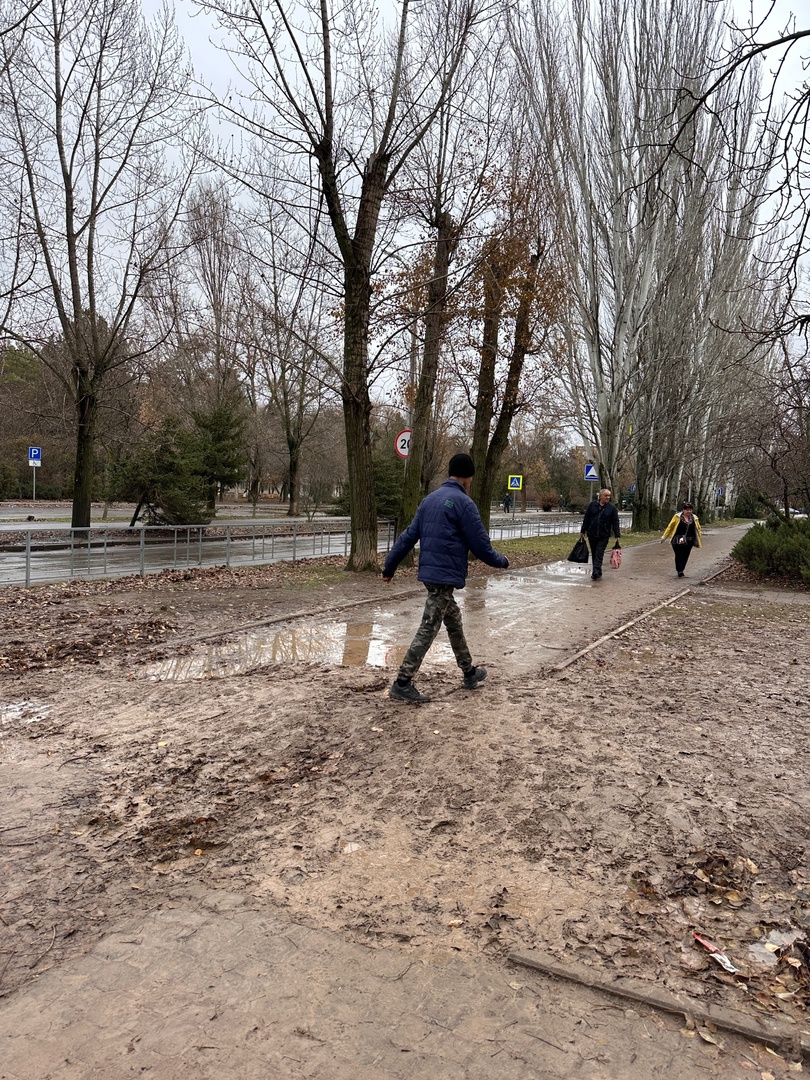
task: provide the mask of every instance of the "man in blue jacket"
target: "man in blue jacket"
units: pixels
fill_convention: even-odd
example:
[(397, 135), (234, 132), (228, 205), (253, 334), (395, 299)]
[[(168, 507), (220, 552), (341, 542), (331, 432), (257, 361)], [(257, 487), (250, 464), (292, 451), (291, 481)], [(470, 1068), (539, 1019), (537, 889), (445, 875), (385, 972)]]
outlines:
[(506, 569), (509, 564), (507, 558), (495, 551), (469, 492), (475, 469), (471, 456), (461, 453), (453, 456), (449, 464), (449, 479), (421, 502), (411, 523), (398, 537), (385, 562), (381, 577), (387, 582), (391, 581), (398, 565), (418, 541), (420, 545), (418, 578), (426, 587), (428, 594), (421, 623), (400, 667), (398, 676), (388, 692), (392, 699), (409, 703), (429, 702), (429, 696), (419, 693), (412, 681), (443, 622), (447, 630), (456, 660), (463, 673), (463, 686), (474, 691), (488, 675), (484, 667), (474, 665), (464, 635), (461, 613), (453, 595), (454, 588), (463, 588), (466, 582), (469, 552), (490, 566)]

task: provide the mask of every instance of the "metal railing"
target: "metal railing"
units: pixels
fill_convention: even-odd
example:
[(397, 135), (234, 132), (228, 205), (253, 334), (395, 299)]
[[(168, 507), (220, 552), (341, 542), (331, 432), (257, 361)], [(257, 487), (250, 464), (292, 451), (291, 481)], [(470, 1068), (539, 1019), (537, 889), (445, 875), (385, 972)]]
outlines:
[[(30, 585), (81, 578), (110, 578), (135, 574), (142, 576), (163, 571), (219, 566), (231, 567), (334, 555), (348, 557), (351, 546), (350, 521), (342, 517), (312, 521), (303, 520), (179, 526), (149, 526), (132, 529), (122, 524), (76, 530), (57, 526), (22, 526), (0, 534), (0, 584)], [(393, 522), (381, 521), (377, 544), (386, 551), (393, 540)]]
[[(312, 521), (300, 520), (180, 526), (129, 527), (121, 523), (75, 530), (65, 526), (22, 526), (0, 533), (0, 585), (31, 585), (75, 579), (90, 579), (153, 574), (165, 571), (219, 566), (234, 567), (335, 555), (348, 557), (352, 544), (349, 518), (325, 518)], [(489, 530), (493, 542), (580, 531), (582, 515), (543, 514), (494, 515)], [(386, 552), (394, 541), (394, 521), (382, 520), (378, 529), (378, 551)], [(623, 529), (629, 527), (633, 515), (620, 514)]]

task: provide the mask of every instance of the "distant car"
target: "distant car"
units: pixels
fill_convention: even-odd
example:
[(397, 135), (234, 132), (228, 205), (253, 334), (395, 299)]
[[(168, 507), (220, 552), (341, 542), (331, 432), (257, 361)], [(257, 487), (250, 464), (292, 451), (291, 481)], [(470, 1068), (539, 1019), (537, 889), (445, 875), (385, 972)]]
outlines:
[(807, 511), (803, 508), (798, 509), (790, 508), (789, 513), (791, 518), (807, 518)]

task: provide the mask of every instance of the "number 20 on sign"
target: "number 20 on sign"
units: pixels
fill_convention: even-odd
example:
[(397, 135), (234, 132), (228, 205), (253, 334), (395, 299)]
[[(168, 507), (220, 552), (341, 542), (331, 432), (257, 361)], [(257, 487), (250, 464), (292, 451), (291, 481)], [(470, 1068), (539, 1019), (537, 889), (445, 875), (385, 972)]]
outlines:
[(395, 444), (395, 450), (398, 455), (403, 458), (407, 458), (409, 455), (412, 433), (412, 429), (404, 429), (396, 435)]

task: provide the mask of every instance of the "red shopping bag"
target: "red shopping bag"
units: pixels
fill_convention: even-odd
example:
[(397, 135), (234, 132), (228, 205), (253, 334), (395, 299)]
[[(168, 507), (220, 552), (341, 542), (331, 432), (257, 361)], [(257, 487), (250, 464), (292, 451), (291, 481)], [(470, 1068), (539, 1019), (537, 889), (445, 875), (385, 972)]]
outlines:
[(620, 568), (622, 559), (622, 552), (620, 547), (614, 547), (611, 552), (610, 561), (611, 568), (616, 569)]

